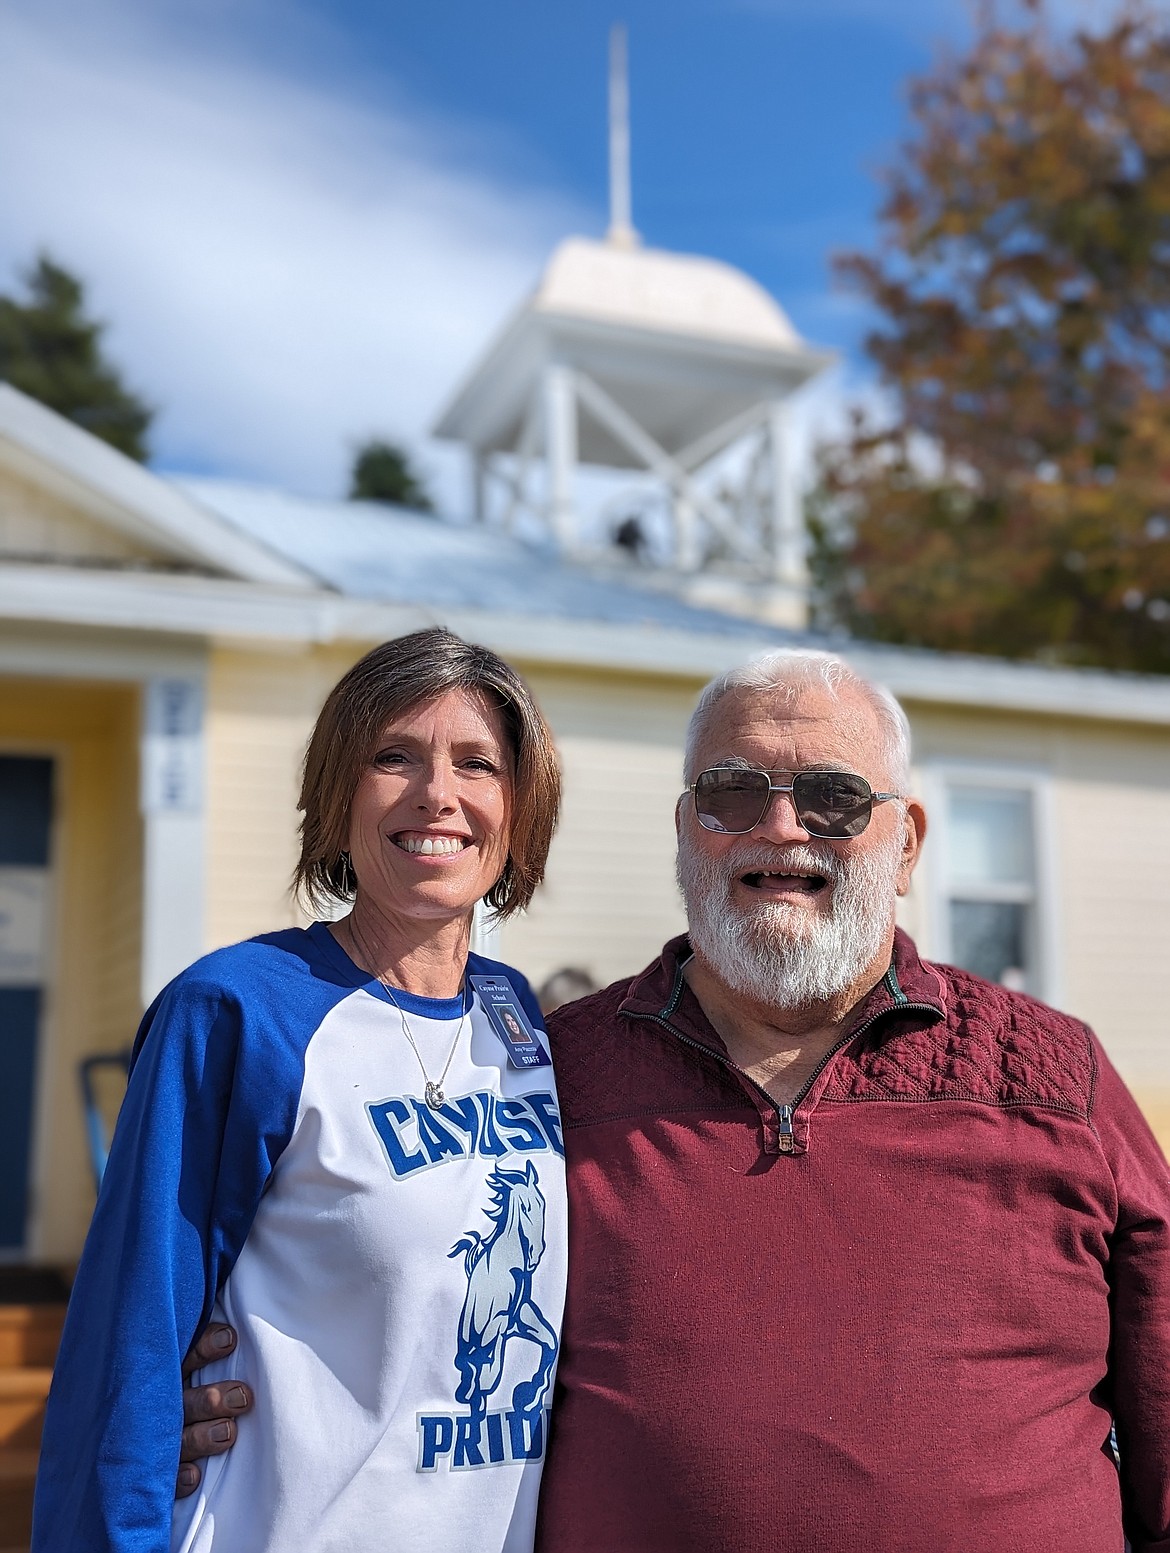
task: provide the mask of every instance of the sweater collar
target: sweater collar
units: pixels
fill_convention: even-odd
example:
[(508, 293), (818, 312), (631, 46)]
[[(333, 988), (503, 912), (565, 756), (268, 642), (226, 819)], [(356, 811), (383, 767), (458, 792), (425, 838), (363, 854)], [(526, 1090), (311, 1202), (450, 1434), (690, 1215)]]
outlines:
[[(625, 1014), (651, 1015), (669, 1022), (709, 1044), (721, 1045), (682, 971), (693, 954), (688, 937), (682, 934), (666, 943), (659, 959), (633, 980), (618, 1012)], [(900, 929), (896, 929), (890, 964), (882, 978), (856, 1004), (847, 1023), (850, 1030), (913, 1006), (918, 1013), (929, 1008), (945, 1019), (947, 1011), (947, 987), (939, 970), (921, 959), (911, 938)]]

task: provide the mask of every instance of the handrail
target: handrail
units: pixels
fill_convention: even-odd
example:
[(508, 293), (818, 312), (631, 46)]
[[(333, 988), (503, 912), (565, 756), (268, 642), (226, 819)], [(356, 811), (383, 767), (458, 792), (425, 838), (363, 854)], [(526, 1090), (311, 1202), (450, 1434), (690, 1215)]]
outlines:
[(128, 1073), (131, 1052), (127, 1049), (116, 1053), (95, 1054), (82, 1060), (77, 1067), (82, 1096), (86, 1133), (96, 1190), (100, 1190), (108, 1159), (110, 1140), (99, 1102), (93, 1076), (101, 1069), (119, 1069), (124, 1077)]

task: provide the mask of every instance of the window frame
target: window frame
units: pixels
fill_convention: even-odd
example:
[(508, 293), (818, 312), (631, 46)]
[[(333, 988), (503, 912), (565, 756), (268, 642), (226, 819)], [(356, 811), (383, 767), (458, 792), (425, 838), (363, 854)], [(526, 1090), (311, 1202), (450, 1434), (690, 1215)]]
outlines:
[[(1063, 970), (1059, 949), (1059, 876), (1055, 846), (1052, 781), (1048, 770), (1009, 762), (995, 763), (950, 757), (922, 762), (922, 796), (927, 807), (928, 835), (922, 861), (926, 894), (922, 949), (929, 958), (952, 964), (950, 904), (953, 899), (1017, 902), (1032, 906), (1030, 945), (1035, 958), (1028, 994), (1059, 1006), (1063, 991)], [(954, 887), (951, 878), (949, 798), (955, 788), (982, 788), (1027, 792), (1031, 801), (1033, 863), (1032, 886), (1007, 883), (995, 886)]]

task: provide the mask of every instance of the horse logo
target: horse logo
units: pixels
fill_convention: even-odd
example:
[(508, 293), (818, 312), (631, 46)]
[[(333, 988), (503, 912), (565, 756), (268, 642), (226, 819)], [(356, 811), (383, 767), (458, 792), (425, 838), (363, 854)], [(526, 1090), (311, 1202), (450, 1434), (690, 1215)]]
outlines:
[(449, 1256), (463, 1254), (468, 1286), (461, 1313), (455, 1366), (461, 1375), (455, 1400), (470, 1407), (471, 1428), (476, 1432), (486, 1413), (488, 1400), (500, 1385), (508, 1340), (519, 1337), (540, 1346), (540, 1362), (530, 1380), (518, 1382), (513, 1391), (511, 1407), (516, 1413), (534, 1414), (545, 1402), (558, 1349), (557, 1335), (532, 1299), (532, 1278), (545, 1250), (545, 1203), (534, 1164), (529, 1160), (524, 1170), (509, 1171), (498, 1166), (487, 1179), (493, 1206), (484, 1210), (493, 1227), (486, 1235), (471, 1230), (454, 1245)]

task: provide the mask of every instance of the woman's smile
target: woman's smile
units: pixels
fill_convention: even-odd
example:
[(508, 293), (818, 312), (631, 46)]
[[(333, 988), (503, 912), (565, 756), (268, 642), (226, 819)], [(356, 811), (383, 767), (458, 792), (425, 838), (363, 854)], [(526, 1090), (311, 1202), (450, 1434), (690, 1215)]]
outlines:
[(416, 856), (442, 858), (455, 856), (472, 844), (469, 837), (439, 832), (415, 832), (399, 832), (390, 837), (391, 842), (403, 851)]

